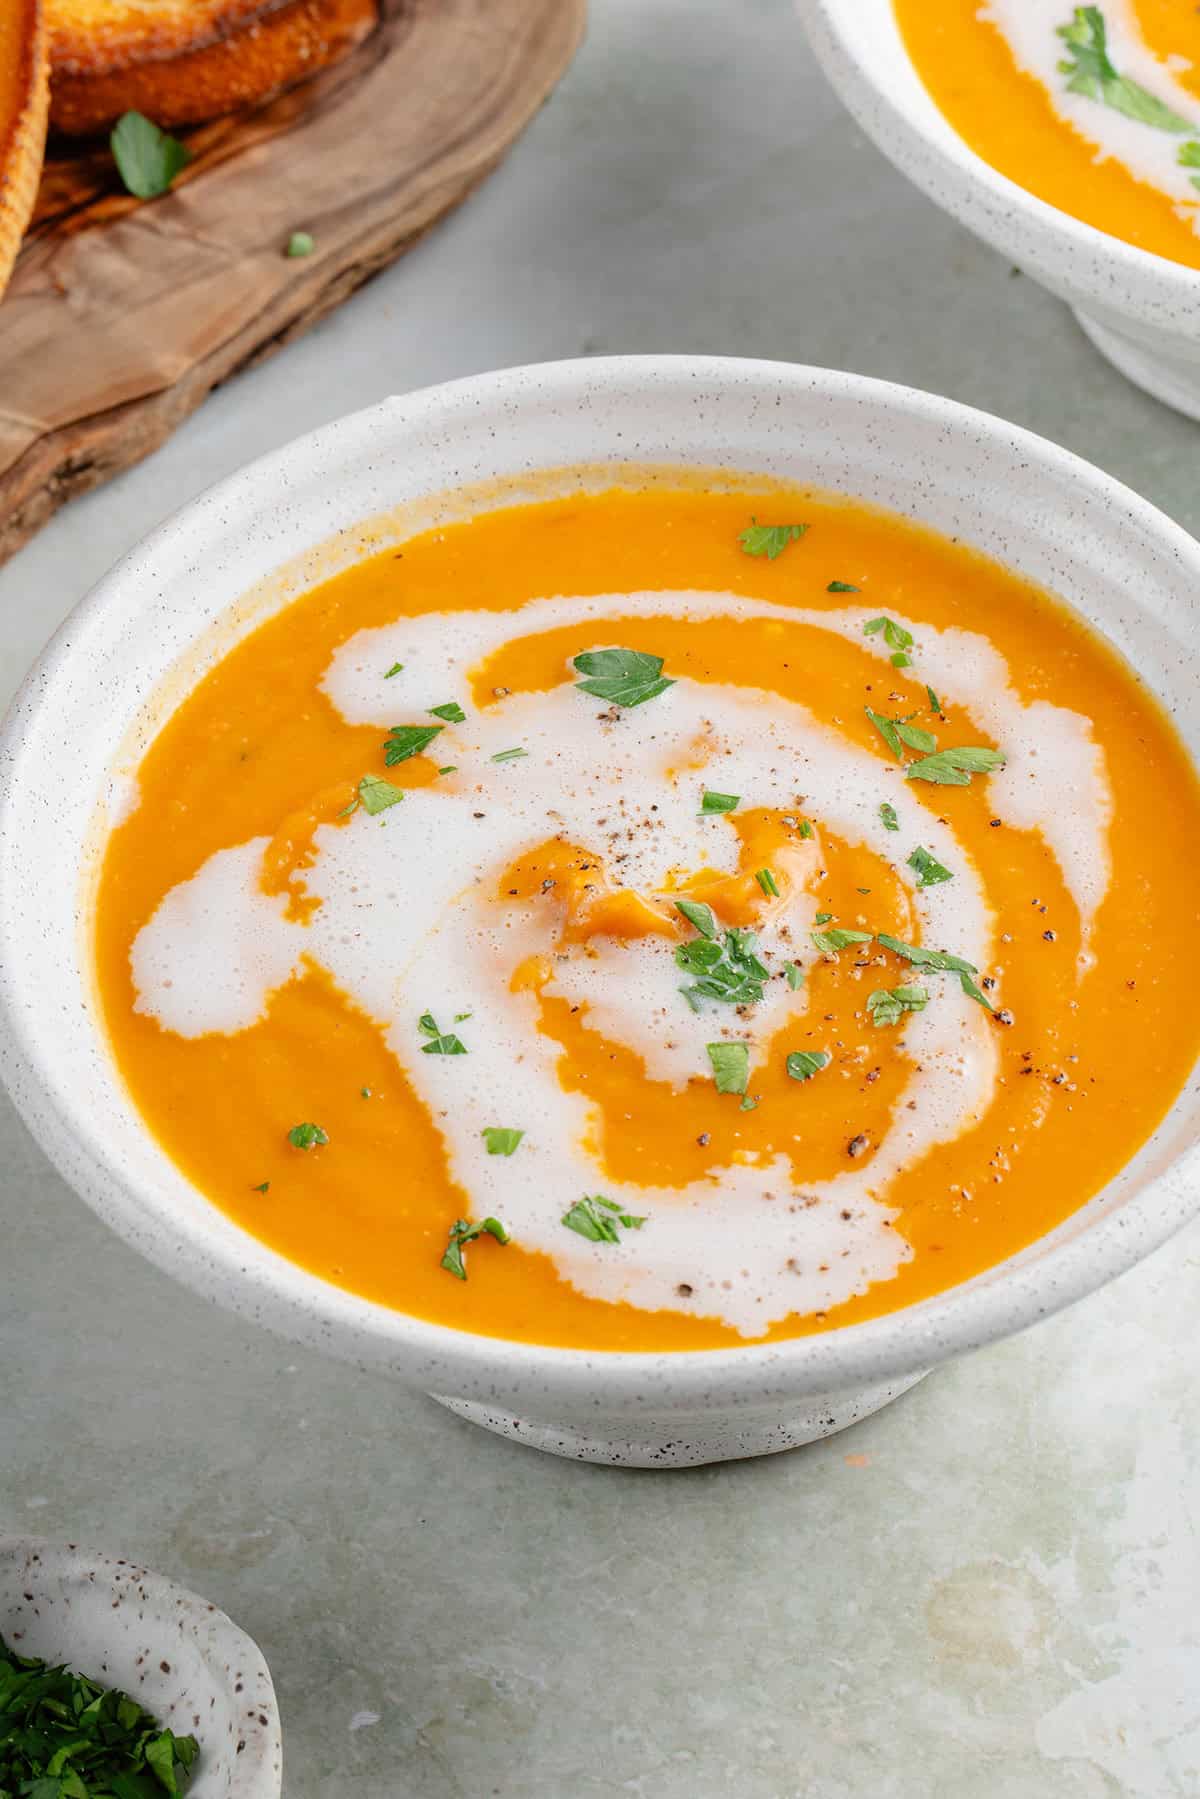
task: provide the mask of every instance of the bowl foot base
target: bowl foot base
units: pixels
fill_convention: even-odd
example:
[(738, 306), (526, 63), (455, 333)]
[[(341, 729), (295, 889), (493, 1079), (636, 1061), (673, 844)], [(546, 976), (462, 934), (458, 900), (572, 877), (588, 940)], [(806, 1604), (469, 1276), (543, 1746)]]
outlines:
[(1130, 381), (1163, 403), (1194, 419), (1200, 420), (1200, 357), (1171, 351), (1113, 328), (1093, 315), (1076, 308), (1074, 312), (1078, 323), (1098, 351)]
[(923, 1372), (863, 1389), (808, 1399), (799, 1411), (732, 1410), (724, 1414), (666, 1415), (643, 1424), (635, 1417), (600, 1416), (589, 1429), (519, 1418), (494, 1406), (432, 1394), (436, 1401), (472, 1423), (547, 1453), (587, 1462), (642, 1468), (681, 1468), (778, 1453), (832, 1435), (881, 1409), (924, 1377)]

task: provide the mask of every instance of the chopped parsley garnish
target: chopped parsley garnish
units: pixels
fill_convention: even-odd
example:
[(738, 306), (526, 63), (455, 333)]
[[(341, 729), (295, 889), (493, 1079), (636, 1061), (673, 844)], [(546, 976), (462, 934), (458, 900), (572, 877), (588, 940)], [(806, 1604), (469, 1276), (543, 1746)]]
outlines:
[(432, 725), (405, 725), (392, 727), (384, 747), (386, 765), (391, 767), (423, 752), (444, 728), (442, 724)]
[(874, 933), (835, 927), (828, 931), (811, 931), (810, 936), (816, 948), (824, 954), (836, 957), (840, 950), (853, 944), (870, 942)]
[(322, 1127), (310, 1122), (304, 1122), (294, 1126), (287, 1132), (287, 1140), (293, 1147), (306, 1152), (316, 1146), (326, 1145), (329, 1141), (328, 1135)]
[(796, 1080), (808, 1080), (829, 1064), (830, 1057), (827, 1052), (796, 1051), (788, 1054), (785, 1065), (788, 1076)]
[(860, 591), (858, 587), (842, 581), (835, 580), (830, 582), (827, 587), (826, 591), (832, 593), (855, 593)]
[(867, 1007), (873, 1026), (883, 1027), (897, 1024), (906, 1012), (916, 1012), (925, 1008), (929, 998), (928, 991), (918, 986), (901, 985), (891, 990), (878, 989), (868, 996)]
[(196, 1739), (166, 1730), (138, 1702), (117, 1689), (106, 1689), (91, 1679), (33, 1657), (19, 1656), (0, 1639), (0, 1795), (35, 1799), (160, 1799), (185, 1792), (200, 1751)]
[(715, 940), (719, 934), (716, 918), (711, 908), (706, 904), (685, 899), (675, 901), (676, 908), (685, 919), (706, 938)]
[(811, 839), (814, 834), (814, 828), (810, 821), (806, 820), (802, 820), (799, 825), (798, 830), (798, 835), (803, 839)]
[(740, 802), (740, 796), (731, 795), (705, 789), (702, 794), (701, 807), (701, 815), (723, 814), (736, 809)]
[(788, 988), (794, 991), (801, 988), (805, 979), (804, 972), (798, 963), (793, 961), (787, 964), (785, 971)]
[(973, 774), (993, 772), (1005, 766), (1006, 758), (1003, 752), (980, 746), (959, 746), (938, 751), (908, 765), (905, 771), (906, 778), (944, 785), (967, 786)]
[(1132, 120), (1171, 133), (1190, 133), (1196, 128), (1145, 88), (1118, 73), (1108, 56), (1106, 27), (1102, 11), (1096, 6), (1075, 6), (1072, 22), (1056, 29), (1072, 53), (1071, 58), (1058, 63), (1059, 71), (1070, 77), (1066, 84), (1067, 91), (1097, 100)]
[(529, 752), (522, 747), (514, 747), (491, 755), (490, 760), (494, 763), (505, 763), (527, 757)]
[(252, 1187), (253, 1191), (264, 1194), (269, 1191), (270, 1184), (269, 1180), (256, 1185)]
[(764, 556), (773, 561), (779, 557), (792, 541), (799, 540), (809, 528), (804, 524), (774, 525), (760, 525), (753, 516), (751, 525), (739, 534), (738, 542), (745, 553), (757, 557)]
[[(1180, 146), (1177, 160), (1180, 165), (1190, 168), (1200, 168), (1200, 141), (1193, 140)], [(1189, 177), (1193, 186), (1200, 189), (1200, 175), (1193, 175)]]
[(437, 775), (442, 776), (457, 772), (457, 765), (445, 765), (437, 767)]
[(179, 173), (192, 159), (191, 153), (182, 142), (170, 136), (140, 112), (127, 110), (117, 122), (110, 135), (110, 147), (122, 181), (129, 192), (141, 199), (156, 197), (168, 191)]
[(815, 923), (819, 926), (830, 921), (834, 915), (832, 912), (822, 911), (815, 914)]
[(482, 1133), (489, 1155), (512, 1156), (525, 1134), (523, 1129), (515, 1129), (503, 1127), (485, 1127)]
[(368, 774), (361, 779), (357, 786), (355, 802), (346, 811), (351, 811), (359, 803), (369, 815), (378, 814), (403, 800), (406, 792), (378, 775)]
[(462, 1250), (464, 1246), (486, 1233), (503, 1245), (511, 1241), (507, 1229), (497, 1218), (489, 1217), (473, 1225), (462, 1219), (456, 1220), (450, 1228), (448, 1246), (441, 1260), (441, 1267), (464, 1281), (468, 1278)]
[(911, 665), (911, 656), (907, 653), (914, 647), (914, 640), (911, 633), (888, 617), (880, 617), (864, 623), (864, 633), (871, 636), (882, 631), (886, 645), (893, 651), (890, 661), (894, 667), (903, 668)]
[(924, 888), (947, 881), (954, 878), (952, 873), (924, 848), (919, 846), (913, 852), (908, 859), (908, 865), (917, 873), (919, 887)]
[(284, 254), (289, 259), (303, 258), (312, 254), (315, 247), (315, 239), (308, 231), (297, 230), (293, 232), (289, 237)]
[(400, 662), (396, 662), (389, 668), (384, 677), (386, 680), (392, 678), (403, 671), (405, 665)]
[(447, 722), (456, 724), (465, 722), (466, 714), (458, 702), (452, 701), (428, 709), (431, 716), (437, 717)]
[(932, 687), (927, 685), (926, 690), (929, 702), (930, 709), (937, 715), (941, 715), (943, 709), (940, 700)]
[(618, 1226), (630, 1229), (640, 1229), (646, 1221), (646, 1217), (625, 1212), (618, 1203), (599, 1195), (585, 1197), (575, 1203), (560, 1221), (568, 1228), (590, 1241), (616, 1243), (621, 1240)]
[(779, 889), (773, 872), (768, 868), (763, 868), (755, 871), (755, 880), (764, 894), (769, 897), (779, 897)]
[(749, 1048), (744, 1042), (717, 1042), (706, 1045), (707, 1052), (713, 1072), (717, 1092), (745, 1095), (749, 1076)]
[(936, 738), (929, 733), (909, 723), (914, 714), (898, 718), (892, 718), (879, 714), (867, 705), (865, 709), (868, 718), (884, 740), (898, 761), (903, 761), (903, 744), (924, 754), (936, 750)]
[(659, 695), (675, 682), (662, 674), (663, 658), (619, 647), (581, 653), (573, 659), (575, 671), (590, 678), (578, 683), (579, 690), (592, 696), (625, 708), (639, 705)]
[(958, 974), (963, 992), (989, 1010), (993, 1010), (992, 1005), (970, 977), (978, 973), (978, 969), (964, 959), (944, 951), (934, 951), (906, 944), (886, 933), (880, 932), (877, 937), (879, 945), (916, 965), (938, 971)]
[[(692, 902), (675, 902), (680, 910), (690, 909), (684, 913), (702, 934), (697, 939), (676, 946), (675, 961), (680, 969), (697, 977), (692, 985), (679, 989), (691, 1008), (699, 1012), (701, 998), (707, 998), (731, 1004), (753, 1004), (762, 1001), (764, 984), (771, 973), (756, 955), (757, 939), (753, 931), (735, 928), (725, 931), (723, 943), (715, 937), (716, 923), (708, 907), (693, 907)], [(714, 935), (693, 916), (693, 912), (707, 913)]]
[(890, 831), (898, 831), (900, 827), (896, 810), (890, 803), (885, 802), (880, 805), (880, 817), (885, 828)]
[[(421, 1045), (423, 1053), (434, 1055), (460, 1055), (468, 1053), (466, 1047), (455, 1033), (441, 1033), (431, 1013), (422, 1014), (418, 1022), (420, 1031), (432, 1040)], [(460, 1018), (456, 1016), (455, 1022), (461, 1022)], [(470, 1015), (462, 1014), (461, 1019)]]

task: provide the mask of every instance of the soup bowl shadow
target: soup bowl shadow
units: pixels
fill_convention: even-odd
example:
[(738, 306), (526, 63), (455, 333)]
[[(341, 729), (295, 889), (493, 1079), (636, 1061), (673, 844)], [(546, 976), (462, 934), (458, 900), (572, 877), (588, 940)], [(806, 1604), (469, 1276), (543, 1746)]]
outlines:
[(142, 1123), (117, 1073), (98, 1008), (90, 947), (92, 892), (107, 821), (145, 747), (179, 698), (240, 639), (314, 581), (461, 508), (464, 488), (477, 506), (630, 478), (678, 480), (678, 469), (723, 469), (832, 490), (916, 520), (974, 547), (1057, 592), (1114, 644), (1170, 709), (1193, 756), (1200, 736), (1195, 655), (1200, 546), (1164, 516), (1087, 463), (998, 419), (896, 385), (795, 365), (712, 358), (654, 357), (563, 362), (490, 374), (390, 400), (315, 432), (252, 464), (186, 507), (127, 555), (67, 620), (25, 682), (0, 733), (0, 1071), (29, 1127), (75, 1190), (133, 1247), (202, 1294), (289, 1337), (398, 1378), (489, 1428), (562, 1456), (640, 1466), (682, 1466), (786, 1449), (839, 1429), (883, 1405), (938, 1363), (1038, 1321), (1129, 1267), (1200, 1210), (1200, 1091), (1195, 1077), (1135, 1159), (1084, 1208), (1028, 1249), (966, 1283), (888, 1316), (798, 1339), (695, 1353), (613, 1353), (554, 1348), (467, 1334), (392, 1310), (325, 1282), (245, 1233), (187, 1181)]
[(880, 151), (931, 199), (1070, 305), (1081, 327), (1100, 353), (1133, 383), (1171, 407), (1200, 420), (1200, 271), (1135, 247), (1049, 205), (995, 169), (972, 150), (935, 105), (908, 53), (890, 0), (797, 0), (799, 14), (815, 53), (835, 91)]

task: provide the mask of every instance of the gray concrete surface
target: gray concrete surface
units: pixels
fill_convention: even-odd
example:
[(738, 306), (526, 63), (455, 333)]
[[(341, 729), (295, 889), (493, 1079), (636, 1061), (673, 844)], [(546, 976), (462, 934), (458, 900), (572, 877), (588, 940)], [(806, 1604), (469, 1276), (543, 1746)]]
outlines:
[[(791, 1456), (680, 1475), (641, 1475), (564, 1465), (484, 1435), (387, 1383), (302, 1354), (210, 1309), (134, 1258), (65, 1190), (7, 1107), (0, 1108), (0, 1527), (74, 1536), (134, 1554), (219, 1600), (261, 1641), (276, 1677), (285, 1726), (288, 1799), (708, 1799), (1193, 1799), (1200, 1790), (1200, 1549), (1196, 1521), (1200, 1236), (1194, 1230), (1105, 1292), (1030, 1334), (943, 1371), (855, 1431)], [(863, 140), (820, 81), (785, 0), (595, 0), (591, 35), (572, 72), (504, 167), (453, 220), (304, 341), (222, 392), (154, 459), (66, 512), (0, 574), (1, 685), (10, 691), (53, 628), (105, 567), (166, 512), (255, 453), (376, 396), (495, 365), (598, 351), (715, 350), (814, 361), (896, 378), (1001, 412), (1086, 454), (1196, 530), (1198, 429), (1123, 385), (1084, 341), (1062, 308), (925, 203)]]

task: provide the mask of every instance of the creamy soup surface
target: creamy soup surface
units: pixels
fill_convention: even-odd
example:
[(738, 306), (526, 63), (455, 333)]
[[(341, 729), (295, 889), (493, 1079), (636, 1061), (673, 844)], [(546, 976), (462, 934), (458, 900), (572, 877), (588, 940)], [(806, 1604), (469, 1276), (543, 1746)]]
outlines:
[(1197, 1011), (1174, 1002), (1198, 921), (1189, 868), (1200, 833), (1200, 790), (1171, 724), (1133, 674), (1063, 606), (990, 562), (891, 516), (793, 488), (719, 491), (681, 475), (678, 484), (585, 493), (480, 512), (371, 557), (302, 596), (234, 647), (177, 707), (133, 774), (100, 871), (96, 918), (98, 980), (113, 1051), (137, 1108), (182, 1172), (245, 1229), (327, 1280), (399, 1309), (468, 1330), (557, 1345), (687, 1350), (825, 1330), (909, 1304), (978, 1273), (1044, 1234), (1098, 1190), (1138, 1148), (1176, 1097), (1198, 1050)]
[(1200, 11), (1191, 0), (1109, 0), (1101, 7), (1063, 5), (1061, 0), (894, 0), (895, 12), (911, 56), (934, 101), (967, 143), (997, 169), (1058, 209), (1143, 249), (1200, 268)]

